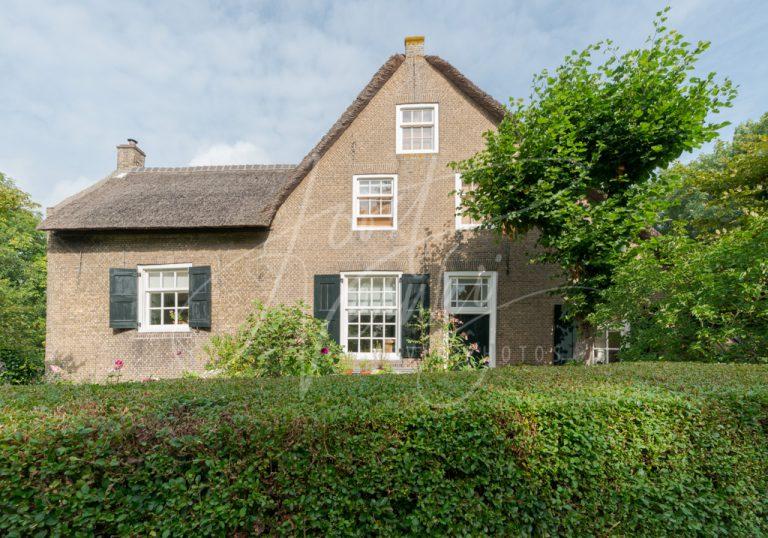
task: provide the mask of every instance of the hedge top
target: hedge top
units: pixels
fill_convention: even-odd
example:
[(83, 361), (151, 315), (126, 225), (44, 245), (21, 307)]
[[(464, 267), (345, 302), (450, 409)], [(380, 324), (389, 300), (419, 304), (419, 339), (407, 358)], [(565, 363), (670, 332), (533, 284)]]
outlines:
[(479, 372), (373, 376), (337, 376), (301, 380), (297, 378), (217, 380), (190, 379), (109, 385), (47, 385), (4, 388), (0, 397), (0, 428), (25, 429), (42, 422), (48, 425), (91, 417), (96, 422), (170, 412), (182, 405), (200, 416), (214, 417), (226, 409), (263, 420), (305, 416), (320, 420), (346, 416), (378, 415), (405, 410), (415, 411), (419, 408), (473, 406), (481, 402), (520, 405), (533, 405), (549, 401), (571, 401), (576, 404), (591, 398), (651, 399), (743, 396), (747, 394), (768, 399), (768, 366), (756, 365), (682, 363), (625, 363), (603, 367), (514, 367)]

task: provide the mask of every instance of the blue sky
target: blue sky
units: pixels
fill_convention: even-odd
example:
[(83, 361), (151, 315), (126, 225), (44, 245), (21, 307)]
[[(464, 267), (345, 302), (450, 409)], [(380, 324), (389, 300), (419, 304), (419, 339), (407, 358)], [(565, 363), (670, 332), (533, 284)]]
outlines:
[(734, 107), (720, 116), (735, 123), (754, 118), (768, 110), (768, 2), (711, 0), (631, 1), (582, 0), (573, 2), (524, 0), (419, 2), (394, 0), (376, 2), (135, 0), (119, 2), (4, 0), (0, 20), (0, 168), (46, 207), (102, 178), (114, 168), (115, 145), (132, 136), (147, 153), (147, 166), (180, 166), (192, 164), (295, 163), (314, 145), (390, 54), (402, 51), (404, 35), (425, 34), (427, 51), (444, 57), (499, 100), (528, 96), (533, 73), (557, 66), (566, 53), (608, 36), (623, 47), (639, 47), (651, 31), (654, 12), (671, 3), (670, 23), (689, 39), (713, 42), (699, 67), (731, 78), (741, 89)]

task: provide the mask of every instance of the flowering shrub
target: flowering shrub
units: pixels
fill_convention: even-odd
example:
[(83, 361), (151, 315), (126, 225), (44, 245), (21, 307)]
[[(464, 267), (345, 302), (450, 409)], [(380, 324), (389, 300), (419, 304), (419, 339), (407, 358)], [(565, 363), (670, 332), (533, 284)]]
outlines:
[[(430, 316), (430, 311), (423, 309), (419, 313), (415, 326), (419, 336), (413, 341), (421, 346), (422, 351), (421, 362), (421, 369), (427, 371), (468, 370), (483, 368), (489, 364), (489, 358), (481, 354), (477, 343), (469, 343), (467, 333), (461, 330), (462, 321), (442, 311), (435, 311)], [(430, 338), (435, 332), (440, 336), (435, 339)]]
[(254, 310), (235, 334), (214, 336), (206, 348), (210, 359), (208, 370), (220, 370), (224, 376), (249, 377), (316, 376), (335, 373), (343, 350), (330, 336), (323, 320), (316, 319), (306, 311), (306, 305), (300, 302), (293, 306), (283, 305), (268, 307), (258, 301), (254, 301)]

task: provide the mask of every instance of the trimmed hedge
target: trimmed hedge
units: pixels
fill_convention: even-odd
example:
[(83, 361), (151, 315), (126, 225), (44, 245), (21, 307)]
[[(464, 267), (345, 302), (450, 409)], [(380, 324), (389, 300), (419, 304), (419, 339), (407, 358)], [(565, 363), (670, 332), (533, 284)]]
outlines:
[(245, 534), (424, 535), (456, 534), (619, 535), (759, 535), (768, 533), (768, 366), (644, 363), (601, 367), (521, 368), (423, 375), (260, 380), (191, 380), (113, 385), (4, 387), (0, 400), (0, 534), (199, 535)]

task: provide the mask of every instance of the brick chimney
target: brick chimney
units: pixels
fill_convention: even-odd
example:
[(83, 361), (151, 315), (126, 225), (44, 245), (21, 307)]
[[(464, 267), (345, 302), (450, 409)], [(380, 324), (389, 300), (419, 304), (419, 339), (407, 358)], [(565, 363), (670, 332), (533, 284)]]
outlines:
[(424, 36), (406, 36), (405, 39), (405, 53), (406, 57), (419, 57), (424, 55), (424, 43), (425, 39)]
[(117, 170), (119, 171), (139, 167), (143, 167), (145, 162), (145, 153), (139, 148), (136, 140), (128, 138), (126, 144), (121, 144), (117, 146)]

